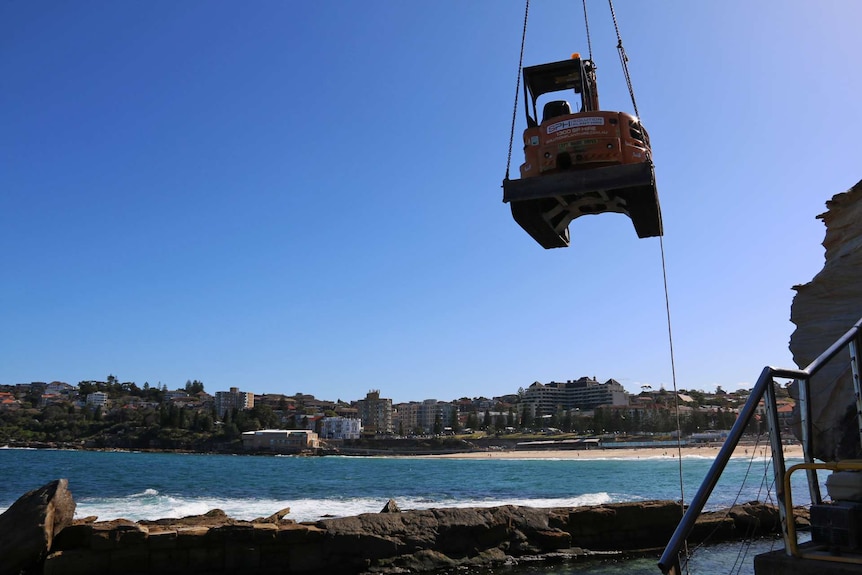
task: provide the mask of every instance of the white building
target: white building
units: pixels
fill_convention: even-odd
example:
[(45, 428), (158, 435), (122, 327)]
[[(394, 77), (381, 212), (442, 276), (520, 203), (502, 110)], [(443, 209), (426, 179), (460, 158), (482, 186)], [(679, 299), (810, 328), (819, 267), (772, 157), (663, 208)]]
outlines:
[(321, 421), (321, 437), (325, 439), (359, 439), (361, 434), (362, 427), (360, 419), (335, 416), (337, 417), (324, 417)]
[(108, 399), (108, 395), (104, 392), (94, 392), (87, 395), (86, 400), (86, 405), (96, 407), (106, 407)]

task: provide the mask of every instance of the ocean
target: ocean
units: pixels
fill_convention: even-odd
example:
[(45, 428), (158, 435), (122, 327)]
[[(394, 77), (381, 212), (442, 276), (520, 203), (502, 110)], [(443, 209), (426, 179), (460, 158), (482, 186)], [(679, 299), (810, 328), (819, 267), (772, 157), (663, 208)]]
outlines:
[[(124, 518), (132, 520), (167, 518), (201, 514), (218, 507), (232, 517), (247, 520), (270, 515), (289, 506), (288, 518), (308, 522), (327, 516), (346, 516), (379, 511), (391, 497), (401, 509), (492, 506), (508, 504), (542, 507), (560, 507), (659, 499), (680, 500), (680, 462), (671, 456), (622, 459), (602, 459), (585, 452), (572, 459), (515, 459), (498, 452), (487, 459), (445, 459), (398, 457), (297, 457), (11, 449), (0, 449), (0, 511), (7, 509), (19, 496), (56, 478), (67, 478), (77, 505), (76, 518), (96, 515), (101, 520)], [(770, 460), (759, 457), (732, 458), (707, 505), (707, 511), (753, 500), (775, 502)], [(655, 557), (620, 562), (610, 561), (571, 566), (519, 568), (518, 573), (565, 574), (658, 573)], [(686, 502), (691, 500), (712, 462), (712, 458), (693, 456), (682, 458), (682, 475)], [(695, 555), (691, 572), (700, 560), (712, 565), (701, 573), (722, 573), (714, 566), (732, 566), (741, 546), (737, 543), (709, 548)], [(732, 573), (753, 573), (751, 557), (781, 543), (761, 540), (748, 550), (746, 563)], [(807, 502), (804, 474), (794, 474), (794, 504)], [(788, 458), (788, 466), (802, 461)]]

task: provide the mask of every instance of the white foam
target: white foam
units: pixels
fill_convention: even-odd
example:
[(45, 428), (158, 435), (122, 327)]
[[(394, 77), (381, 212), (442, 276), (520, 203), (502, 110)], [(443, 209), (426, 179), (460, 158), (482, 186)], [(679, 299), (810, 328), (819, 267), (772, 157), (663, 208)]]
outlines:
[[(338, 517), (353, 516), (363, 513), (378, 513), (387, 501), (378, 497), (368, 498), (304, 499), (293, 500), (277, 499), (234, 499), (211, 497), (189, 497), (162, 495), (152, 488), (142, 493), (116, 498), (84, 498), (79, 501), (76, 510), (76, 517), (98, 516), (100, 520), (123, 518), (135, 521), (182, 517), (203, 514), (213, 509), (221, 509), (230, 517), (243, 520), (265, 517), (285, 508), (291, 508), (287, 517), (296, 521), (315, 521), (324, 517)], [(535, 507), (571, 507), (595, 505), (622, 501), (626, 498), (616, 497), (606, 492), (600, 492), (572, 497), (558, 498), (510, 499), (463, 499), (459, 500), (431, 499), (424, 497), (393, 497), (401, 510), (455, 507), (460, 508), (511, 505)]]

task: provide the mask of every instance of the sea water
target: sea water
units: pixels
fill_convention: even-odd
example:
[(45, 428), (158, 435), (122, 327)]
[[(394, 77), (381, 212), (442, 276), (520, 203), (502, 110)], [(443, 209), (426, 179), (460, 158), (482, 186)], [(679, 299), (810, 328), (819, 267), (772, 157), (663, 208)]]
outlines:
[[(102, 520), (125, 518), (131, 520), (173, 518), (204, 513), (217, 507), (233, 518), (251, 520), (290, 507), (288, 518), (299, 521), (379, 511), (390, 498), (403, 510), (442, 507), (482, 507), (508, 504), (541, 507), (565, 507), (648, 500), (690, 500), (713, 461), (710, 457), (687, 456), (680, 460), (673, 456), (606, 459), (586, 451), (564, 459), (517, 459), (498, 452), (479, 459), (452, 459), (397, 457), (295, 457), (8, 449), (0, 449), (0, 511), (7, 509), (19, 496), (56, 478), (67, 478), (77, 505), (76, 517), (97, 516)], [(731, 458), (705, 509), (710, 510), (755, 500), (774, 502), (773, 476), (769, 460), (753, 452), (750, 458)], [(612, 561), (554, 567), (520, 568), (518, 573), (657, 573), (655, 557), (618, 563)], [(805, 476), (794, 474), (794, 503), (806, 503)], [(751, 557), (776, 543), (758, 542), (739, 573), (751, 573)], [(732, 545), (717, 561), (730, 565), (739, 544)], [(722, 545), (700, 555), (706, 561)], [(788, 466), (802, 460), (787, 459)], [(708, 567), (703, 573), (720, 572)]]

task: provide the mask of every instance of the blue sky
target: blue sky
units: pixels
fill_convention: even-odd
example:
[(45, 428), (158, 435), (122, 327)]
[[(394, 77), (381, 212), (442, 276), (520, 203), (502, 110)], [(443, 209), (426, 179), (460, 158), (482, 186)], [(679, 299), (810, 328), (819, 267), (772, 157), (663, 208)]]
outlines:
[[(234, 386), (258, 393), (310, 393), (323, 399), (359, 399), (371, 388), (396, 401), (503, 395), (534, 382), (592, 377), (617, 379), (630, 390), (672, 385), (659, 240), (637, 238), (630, 221), (618, 213), (580, 218), (570, 225), (571, 248), (545, 251), (515, 224), (502, 197), (524, 4), (499, 0), (413, 2), (397, 0), (293, 2), (153, 1), (24, 2), (0, 1), (0, 270), (0, 383), (106, 378), (176, 387), (197, 378), (212, 392)], [(822, 266), (825, 201), (861, 180), (859, 107), (862, 4), (843, 1), (617, 1), (615, 5), (642, 119), (651, 136), (666, 234), (664, 238), (678, 386), (689, 390), (751, 386), (765, 365), (793, 366), (788, 347), (792, 285), (808, 282)], [(580, 2), (533, 1), (525, 50), (526, 66), (562, 59), (587, 49)], [(588, 2), (602, 108), (631, 112), (607, 2)], [(512, 174), (521, 162), (522, 101), (518, 110)]]

